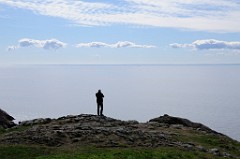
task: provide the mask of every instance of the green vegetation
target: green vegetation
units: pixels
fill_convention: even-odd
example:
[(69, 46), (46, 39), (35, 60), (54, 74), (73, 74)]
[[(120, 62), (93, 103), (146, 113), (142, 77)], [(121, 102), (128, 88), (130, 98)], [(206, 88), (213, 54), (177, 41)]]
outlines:
[(4, 133), (5, 133), (6, 130), (0, 127), (0, 135)]
[(205, 158), (212, 159), (221, 159), (221, 157), (214, 156), (210, 154), (205, 153), (196, 151), (189, 151), (178, 148), (167, 147), (151, 148), (105, 148), (83, 147), (62, 147), (56, 148), (29, 146), (16, 146), (0, 146), (0, 158), (3, 159), (201, 159)]
[(26, 130), (30, 128), (30, 126), (22, 126), (18, 127), (15, 127), (7, 129), (0, 128), (0, 135), (2, 135), (6, 133), (15, 132), (21, 132)]
[(0, 145), (0, 158), (3, 159), (34, 159), (39, 156), (49, 155), (51, 151), (49, 148), (42, 147), (24, 146), (18, 146), (20, 145), (14, 146), (8, 146)]
[(177, 141), (183, 142), (187, 143), (186, 142), (192, 143), (196, 145), (200, 145), (207, 149), (217, 148), (223, 152), (228, 152), (237, 156), (240, 156), (240, 143), (236, 141), (231, 139), (226, 136), (217, 135), (213, 134), (204, 134), (200, 132), (189, 130), (171, 130), (174, 131), (177, 135), (173, 138)]

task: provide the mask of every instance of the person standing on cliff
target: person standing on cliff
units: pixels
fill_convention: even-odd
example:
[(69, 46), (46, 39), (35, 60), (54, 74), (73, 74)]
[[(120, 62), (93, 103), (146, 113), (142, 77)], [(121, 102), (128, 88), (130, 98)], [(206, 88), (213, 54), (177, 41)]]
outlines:
[(96, 92), (97, 104), (97, 115), (99, 115), (103, 116), (103, 100), (104, 96), (102, 92), (100, 91), (102, 90), (98, 90), (97, 94)]

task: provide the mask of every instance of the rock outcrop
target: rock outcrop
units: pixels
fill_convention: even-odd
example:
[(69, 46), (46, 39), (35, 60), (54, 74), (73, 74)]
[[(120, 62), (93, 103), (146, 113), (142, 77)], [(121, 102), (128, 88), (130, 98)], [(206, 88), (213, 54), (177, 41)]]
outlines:
[[(216, 132), (207, 127), (202, 124), (192, 122), (186, 119), (165, 115), (157, 118), (152, 119), (148, 122), (142, 123), (133, 120), (129, 121), (122, 121), (108, 117), (85, 114), (75, 116), (71, 115), (54, 119), (47, 118), (45, 119), (37, 119), (20, 122), (19, 125), (0, 135), (0, 144), (14, 144), (37, 145), (54, 146), (52, 147), (71, 145), (105, 147), (158, 147), (165, 146), (176, 147), (194, 151), (200, 151), (210, 153), (216, 153), (217, 155), (226, 156), (227, 151), (218, 148), (216, 152), (214, 148), (209, 149), (191, 139), (191, 138), (212, 137), (219, 139), (219, 142), (225, 143), (229, 141), (234, 142), (234, 141), (226, 136)], [(234, 148), (231, 144), (226, 149), (226, 150)]]
[(15, 119), (7, 113), (1, 109), (0, 110), (0, 128), (5, 128), (3, 129), (8, 128), (10, 128), (16, 125), (13, 121)]
[(158, 118), (152, 119), (146, 123), (140, 123), (136, 121), (123, 121), (115, 119), (109, 117), (92, 115), (84, 114), (75, 116), (69, 115), (70, 116), (61, 117), (57, 119), (52, 119), (48, 118), (44, 119), (37, 119), (25, 121), (19, 123), (18, 127), (26, 127), (27, 129), (23, 131), (13, 132), (7, 134), (2, 138), (0, 138), (0, 143), (33, 144), (41, 144), (49, 146), (59, 146), (67, 144), (72, 144), (91, 145), (107, 147), (137, 146), (156, 147), (160, 145), (167, 145), (180, 144), (175, 142), (174, 141), (173, 136), (177, 134), (167, 131), (166, 132), (166, 127), (172, 126), (173, 129), (176, 128), (176, 124), (178, 124), (178, 130), (182, 125), (182, 129), (193, 129), (197, 131), (202, 131), (215, 134), (216, 132), (212, 130), (201, 124), (197, 124), (185, 119), (168, 116), (163, 116)]
[(156, 122), (169, 125), (176, 125), (174, 126), (180, 125), (191, 128), (193, 128), (204, 131), (211, 133), (219, 134), (221, 134), (217, 132), (204, 125), (200, 123), (196, 123), (191, 121), (187, 119), (177, 117), (173, 117), (166, 114), (163, 116), (161, 116), (157, 118), (152, 119), (148, 122)]

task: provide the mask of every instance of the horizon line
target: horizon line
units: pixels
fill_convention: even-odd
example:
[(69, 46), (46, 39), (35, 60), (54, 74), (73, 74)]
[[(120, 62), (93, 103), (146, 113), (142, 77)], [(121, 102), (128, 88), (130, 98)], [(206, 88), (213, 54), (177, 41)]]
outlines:
[(67, 64), (62, 63), (64, 64), (58, 63), (60, 64), (56, 64), (52, 63), (54, 64), (6, 64), (0, 65), (0, 67), (23, 66), (189, 66), (206, 65), (240, 65), (240, 63), (164, 63), (155, 63), (151, 64), (143, 63), (135, 63), (123, 64), (125, 63), (119, 64), (113, 64), (109, 63), (103, 64), (86, 64), (74, 64), (68, 63), (70, 64), (65, 63)]

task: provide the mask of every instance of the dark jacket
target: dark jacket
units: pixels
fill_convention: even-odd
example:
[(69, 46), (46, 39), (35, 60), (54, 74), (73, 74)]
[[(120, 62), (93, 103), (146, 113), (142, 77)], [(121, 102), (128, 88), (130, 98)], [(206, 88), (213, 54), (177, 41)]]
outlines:
[(97, 101), (97, 103), (103, 103), (103, 100), (104, 96), (101, 92), (97, 92), (99, 93), (96, 93)]

